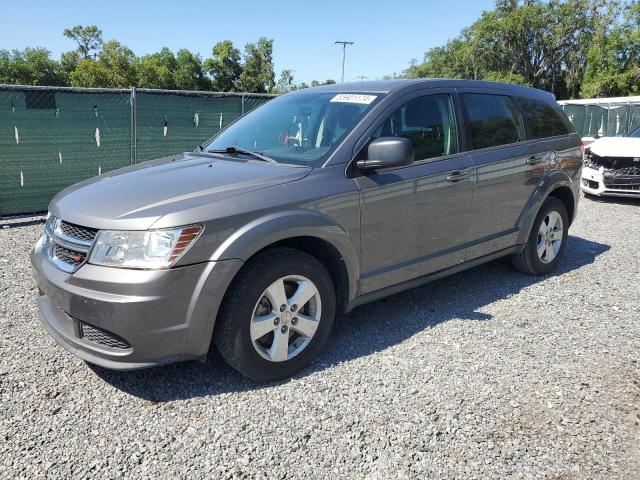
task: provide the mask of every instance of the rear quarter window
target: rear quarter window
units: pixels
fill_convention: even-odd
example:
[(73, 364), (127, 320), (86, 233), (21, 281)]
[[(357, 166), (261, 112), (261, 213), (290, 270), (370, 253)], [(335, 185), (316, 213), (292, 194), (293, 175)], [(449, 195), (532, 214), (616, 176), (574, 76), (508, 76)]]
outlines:
[(512, 99), (508, 96), (493, 94), (463, 94), (462, 97), (468, 119), (473, 149), (480, 149), (515, 143), (525, 140), (524, 124), (521, 115)]
[(532, 99), (520, 98), (519, 102), (530, 130), (530, 136), (535, 139), (566, 135), (570, 133), (566, 123), (559, 112), (549, 105), (541, 101)]

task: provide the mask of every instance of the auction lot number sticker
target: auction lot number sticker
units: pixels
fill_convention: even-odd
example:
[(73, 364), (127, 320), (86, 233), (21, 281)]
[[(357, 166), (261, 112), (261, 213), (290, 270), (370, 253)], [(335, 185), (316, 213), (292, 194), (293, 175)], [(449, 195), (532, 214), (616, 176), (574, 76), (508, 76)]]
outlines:
[(374, 95), (350, 94), (338, 94), (332, 98), (329, 102), (336, 103), (346, 103), (365, 104), (369, 104), (375, 100), (378, 97)]

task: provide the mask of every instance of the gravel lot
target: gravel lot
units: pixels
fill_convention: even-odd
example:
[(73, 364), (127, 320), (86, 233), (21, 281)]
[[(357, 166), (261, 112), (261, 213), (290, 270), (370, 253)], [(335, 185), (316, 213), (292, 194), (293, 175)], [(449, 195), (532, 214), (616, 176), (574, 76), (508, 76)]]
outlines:
[(515, 272), (502, 260), (360, 308), (340, 321), (323, 356), (292, 380), (268, 385), (255, 385), (230, 369), (214, 353), (205, 365), (194, 362), (137, 372), (117, 373), (91, 367), (57, 347), (39, 324), (35, 305), (36, 287), (30, 276), (28, 254), (43, 225), (26, 221), (0, 228), (0, 478), (120, 477), (141, 478), (211, 477), (216, 478), (455, 478), (640, 479), (640, 201), (595, 201), (583, 198), (561, 271), (545, 278), (531, 278)]

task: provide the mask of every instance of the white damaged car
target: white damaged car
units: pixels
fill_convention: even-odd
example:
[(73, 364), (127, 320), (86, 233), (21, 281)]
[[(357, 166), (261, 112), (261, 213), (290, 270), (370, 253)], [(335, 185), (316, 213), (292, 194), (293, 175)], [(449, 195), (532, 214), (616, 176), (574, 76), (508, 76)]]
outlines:
[(597, 140), (586, 147), (581, 184), (584, 193), (601, 196), (635, 197), (640, 198), (640, 128), (639, 126), (623, 137), (604, 137)]

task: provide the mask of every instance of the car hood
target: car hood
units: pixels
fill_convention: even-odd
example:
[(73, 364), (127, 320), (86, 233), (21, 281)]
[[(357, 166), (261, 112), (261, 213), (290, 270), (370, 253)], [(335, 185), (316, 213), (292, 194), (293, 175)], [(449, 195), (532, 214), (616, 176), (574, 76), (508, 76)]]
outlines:
[(312, 168), (289, 165), (267, 163), (259, 161), (245, 161), (207, 157), (196, 154), (183, 154), (122, 169), (98, 176), (70, 187), (54, 197), (50, 205), (50, 210), (52, 214), (69, 222), (99, 229), (148, 229), (163, 216), (261, 189), (301, 179), (311, 172)]
[(588, 147), (592, 152), (601, 157), (640, 157), (640, 138), (624, 137), (603, 137), (591, 143)]

